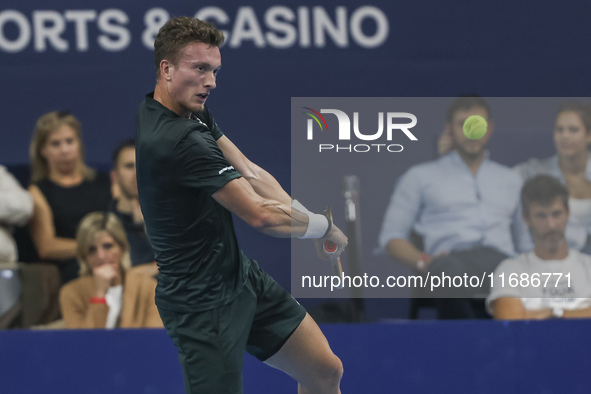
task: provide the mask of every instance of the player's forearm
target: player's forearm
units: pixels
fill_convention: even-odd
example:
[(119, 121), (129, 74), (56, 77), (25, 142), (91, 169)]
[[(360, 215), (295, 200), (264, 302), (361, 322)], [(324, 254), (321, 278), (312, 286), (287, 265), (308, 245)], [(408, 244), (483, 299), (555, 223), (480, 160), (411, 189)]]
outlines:
[(422, 252), (415, 247), (408, 241), (404, 239), (392, 239), (387, 243), (386, 248), (387, 253), (392, 257), (410, 266), (414, 267), (421, 258)]
[(253, 220), (251, 224), (258, 230), (265, 234), (276, 237), (282, 238), (301, 237), (305, 234), (309, 223), (306, 215), (290, 206), (277, 201), (269, 200), (265, 200), (261, 202), (261, 211), (256, 219)]

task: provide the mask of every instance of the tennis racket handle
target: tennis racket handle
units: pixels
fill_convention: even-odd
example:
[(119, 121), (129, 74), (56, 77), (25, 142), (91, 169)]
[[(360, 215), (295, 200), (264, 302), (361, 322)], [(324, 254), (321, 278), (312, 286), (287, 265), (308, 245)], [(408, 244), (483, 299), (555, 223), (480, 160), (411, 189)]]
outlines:
[(338, 248), (338, 246), (333, 242), (329, 240), (326, 240), (324, 243), (323, 248), (324, 246), (324, 251), (328, 254), (332, 254), (336, 252)]
[(340, 256), (334, 255), (338, 249), (337, 244), (329, 240), (326, 240), (323, 245), (323, 249), (329, 256), (330, 261), (332, 269), (332, 276), (338, 276), (341, 280), (339, 284), (336, 288), (341, 289), (343, 288), (343, 271)]
[(331, 256), (330, 260), (332, 268), (332, 274), (333, 276), (337, 276), (341, 279), (340, 282), (339, 286), (336, 287), (342, 290), (343, 286), (343, 271), (341, 262), (340, 257), (337, 257)]

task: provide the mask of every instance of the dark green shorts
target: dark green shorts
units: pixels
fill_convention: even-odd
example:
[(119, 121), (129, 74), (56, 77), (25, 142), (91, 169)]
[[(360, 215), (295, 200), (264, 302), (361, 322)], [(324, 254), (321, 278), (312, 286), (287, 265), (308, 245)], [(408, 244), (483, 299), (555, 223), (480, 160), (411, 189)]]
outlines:
[(242, 393), (242, 369), (245, 350), (263, 362), (279, 350), (299, 325), (306, 314), (306, 310), (267, 274), (259, 268), (253, 260), (249, 275), (242, 291), (232, 302), (219, 308), (195, 313), (178, 312), (158, 308), (168, 334), (172, 339), (179, 352), (179, 359), (183, 369), (185, 392), (193, 394), (197, 393), (234, 394)]

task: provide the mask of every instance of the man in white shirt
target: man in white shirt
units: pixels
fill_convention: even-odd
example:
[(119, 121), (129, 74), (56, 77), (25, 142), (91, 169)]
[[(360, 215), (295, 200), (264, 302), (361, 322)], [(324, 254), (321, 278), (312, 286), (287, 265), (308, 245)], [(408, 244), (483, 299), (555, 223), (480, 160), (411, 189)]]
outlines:
[(18, 257), (18, 249), (12, 232), (14, 225), (24, 225), (30, 217), (33, 211), (33, 204), (31, 196), (24, 190), (16, 179), (8, 172), (4, 166), (0, 166), (0, 329), (11, 327), (20, 313), (21, 285), (19, 277), (16, 272)]
[(18, 261), (18, 257), (16, 244), (12, 235), (12, 230), (13, 226), (26, 224), (33, 211), (33, 206), (32, 199), (26, 190), (22, 188), (18, 181), (8, 172), (4, 166), (0, 166), (0, 263), (4, 262), (13, 263)]
[(568, 190), (556, 178), (546, 175), (539, 175), (527, 181), (522, 190), (521, 197), (524, 219), (530, 230), (535, 246), (533, 251), (503, 261), (495, 271), (490, 294), (487, 299), (487, 308), (494, 318), (502, 320), (564, 318), (578, 318), (591, 317), (591, 256), (569, 248), (564, 235), (569, 216), (568, 199)]
[[(396, 260), (432, 277), (455, 277), (488, 275), (506, 258), (532, 249), (532, 242), (522, 218), (519, 197), (523, 181), (512, 169), (490, 159), (486, 147), (494, 127), (489, 104), (481, 97), (466, 96), (455, 99), (447, 110), (446, 129), (454, 142), (454, 150), (437, 160), (419, 164), (412, 167), (398, 179), (384, 218), (378, 244)], [(433, 289), (431, 296), (435, 299), (438, 319), (475, 319), (485, 314), (482, 305), (474, 305), (473, 298), (481, 298), (481, 293), (488, 293), (488, 284), (478, 288), (443, 286)], [(467, 118), (477, 114), (488, 120), (488, 130), (483, 138), (476, 140), (468, 139), (463, 132), (463, 125)], [(424, 244), (421, 249), (410, 240), (413, 232), (420, 236)]]

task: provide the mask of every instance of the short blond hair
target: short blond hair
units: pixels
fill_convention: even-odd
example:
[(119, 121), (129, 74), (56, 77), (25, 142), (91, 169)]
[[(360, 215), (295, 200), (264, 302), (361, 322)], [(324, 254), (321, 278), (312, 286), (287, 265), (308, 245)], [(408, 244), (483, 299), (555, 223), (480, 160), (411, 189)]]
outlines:
[(77, 256), (80, 266), (80, 276), (87, 276), (92, 274), (88, 262), (88, 256), (91, 246), (94, 241), (96, 234), (102, 231), (106, 232), (119, 246), (123, 252), (121, 264), (124, 272), (131, 268), (130, 249), (126, 234), (122, 224), (115, 214), (108, 212), (93, 212), (86, 215), (79, 224), (76, 235), (77, 252)]
[(53, 111), (43, 115), (37, 120), (34, 132), (32, 138), (29, 151), (31, 172), (31, 183), (36, 183), (48, 177), (49, 175), (49, 166), (46, 160), (41, 153), (51, 134), (63, 125), (66, 125), (73, 129), (79, 141), (81, 167), (82, 175), (87, 179), (93, 179), (95, 175), (95, 171), (87, 166), (84, 162), (85, 149), (82, 140), (82, 130), (80, 122), (69, 111)]

